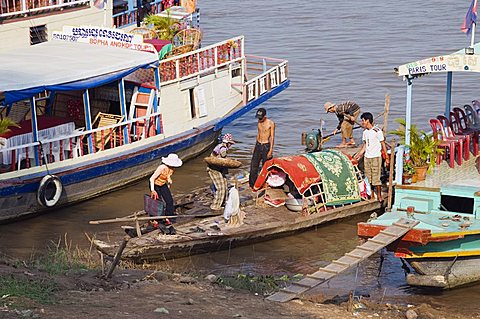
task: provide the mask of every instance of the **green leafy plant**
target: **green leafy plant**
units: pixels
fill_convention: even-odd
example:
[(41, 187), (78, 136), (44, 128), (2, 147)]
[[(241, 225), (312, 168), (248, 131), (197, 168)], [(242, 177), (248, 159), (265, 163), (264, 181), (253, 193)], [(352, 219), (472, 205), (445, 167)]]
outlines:
[[(427, 166), (429, 170), (435, 166), (437, 156), (443, 154), (444, 150), (439, 148), (439, 141), (435, 140), (432, 135), (428, 134), (422, 130), (419, 130), (415, 125), (411, 125), (410, 132), (410, 144), (409, 155), (414, 167), (422, 167)], [(398, 135), (401, 139), (401, 143), (405, 146), (405, 132), (406, 124), (404, 119), (397, 119), (396, 121), (401, 126), (396, 130), (389, 132), (391, 134)]]
[(403, 173), (407, 175), (413, 175), (415, 172), (415, 168), (411, 160), (407, 155), (408, 154), (404, 154), (403, 163)]
[(180, 23), (175, 19), (170, 16), (170, 10), (167, 10), (167, 17), (162, 17), (155, 15), (149, 15), (144, 18), (144, 25), (153, 25), (154, 28), (158, 35), (159, 39), (167, 40), (171, 41), (175, 35), (181, 28)]
[(8, 118), (2, 118), (4, 119), (0, 119), (0, 135), (3, 134), (4, 134), (10, 131), (9, 127), (19, 127), (19, 125), (10, 119)]

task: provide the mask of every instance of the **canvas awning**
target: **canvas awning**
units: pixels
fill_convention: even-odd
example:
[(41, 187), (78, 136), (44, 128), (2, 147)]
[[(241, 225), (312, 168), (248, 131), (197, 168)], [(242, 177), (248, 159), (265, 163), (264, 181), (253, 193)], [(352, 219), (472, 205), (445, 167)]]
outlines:
[(398, 76), (417, 75), (421, 75), (431, 73), (462, 72), (480, 72), (480, 43), (474, 44), (473, 51), (476, 54), (466, 54), (465, 48), (459, 50), (451, 54), (436, 56), (417, 61), (412, 62), (398, 66)]
[(322, 188), (323, 196), (326, 205), (337, 205), (347, 203), (355, 202), (360, 200), (360, 193), (357, 179), (355, 169), (349, 157), (338, 150), (323, 150), (323, 151), (295, 156), (290, 156), (275, 158), (265, 162), (253, 188), (256, 191), (262, 188), (270, 172), (274, 168), (279, 169), (288, 175), (288, 176), (301, 195), (308, 189), (312, 184), (322, 181)]
[(56, 41), (51, 41), (40, 44), (0, 54), (0, 92), (5, 92), (5, 103), (10, 103), (27, 98), (45, 90), (78, 90), (90, 88), (112, 82), (132, 73), (136, 70), (158, 64), (158, 58), (156, 54), (133, 50), (93, 45), (83, 43)]

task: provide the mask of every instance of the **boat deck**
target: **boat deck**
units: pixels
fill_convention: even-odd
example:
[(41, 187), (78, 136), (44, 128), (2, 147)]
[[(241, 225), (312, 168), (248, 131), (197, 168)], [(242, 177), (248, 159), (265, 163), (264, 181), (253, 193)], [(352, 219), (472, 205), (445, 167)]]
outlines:
[(411, 189), (420, 188), (432, 188), (440, 190), (440, 188), (447, 186), (466, 186), (479, 188), (477, 192), (480, 194), (480, 176), (475, 166), (475, 157), (472, 155), (468, 161), (463, 161), (462, 165), (457, 165), (453, 168), (449, 168), (447, 161), (442, 161), (442, 163), (434, 168), (432, 173), (427, 175), (426, 180), (409, 185), (402, 185), (401, 187), (406, 189), (413, 188)]
[[(415, 213), (413, 218), (421, 222), (414, 228), (419, 229), (426, 229), (431, 231), (431, 238), (437, 237), (460, 236), (475, 234), (480, 234), (480, 220), (466, 214), (457, 214), (445, 211), (435, 211), (431, 213)], [(409, 219), (411, 218), (406, 211), (394, 210), (392, 212), (386, 213), (381, 216), (377, 219), (369, 222), (370, 224), (377, 225), (388, 226), (392, 224), (396, 221), (402, 218)]]
[[(352, 204), (329, 209), (325, 211), (304, 216), (300, 213), (290, 211), (285, 207), (269, 207), (252, 205), (241, 208), (246, 214), (244, 222), (241, 226), (231, 226), (226, 223), (221, 215), (192, 220), (183, 224), (176, 224), (176, 235), (163, 235), (157, 230), (136, 238), (130, 239), (122, 254), (122, 258), (126, 258), (138, 262), (160, 260), (183, 257), (198, 253), (208, 252), (280, 237), (284, 236), (332, 221), (380, 209), (382, 204), (377, 201), (363, 201)], [(106, 242), (96, 239), (95, 244), (100, 251), (113, 256), (118, 248), (119, 243)]]

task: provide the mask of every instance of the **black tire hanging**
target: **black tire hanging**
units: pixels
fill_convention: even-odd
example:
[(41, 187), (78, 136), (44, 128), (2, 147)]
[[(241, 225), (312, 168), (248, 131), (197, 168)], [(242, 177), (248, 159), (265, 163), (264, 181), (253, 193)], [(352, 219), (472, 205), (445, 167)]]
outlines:
[[(62, 195), (63, 189), (62, 183), (58, 177), (54, 175), (47, 175), (42, 178), (37, 194), (37, 201), (43, 206), (48, 207), (52, 207), (56, 205)], [(54, 188), (53, 197), (49, 189), (53, 186)]]

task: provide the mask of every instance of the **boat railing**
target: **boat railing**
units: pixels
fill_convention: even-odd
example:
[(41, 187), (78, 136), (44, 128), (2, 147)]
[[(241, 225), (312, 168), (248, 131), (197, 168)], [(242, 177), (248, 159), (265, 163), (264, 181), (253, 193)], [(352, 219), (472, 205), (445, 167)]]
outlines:
[[(135, 9), (119, 12), (112, 15), (113, 25), (118, 28), (122, 28), (130, 26), (136, 24), (137, 20), (137, 8), (133, 8)], [(157, 0), (159, 1), (154, 1), (150, 2), (151, 11), (147, 14), (158, 14), (164, 10), (164, 6), (161, 0)]]
[(90, 6), (90, 0), (38, 0), (34, 1), (18, 0), (8, 0), (3, 2), (0, 6), (0, 18), (9, 18), (9, 17), (27, 14), (38, 13), (43, 11), (60, 10), (70, 7), (86, 6)]
[[(1, 171), (14, 171), (37, 166), (36, 157), (39, 166), (49, 163), (59, 162), (64, 160), (76, 158), (133, 143), (155, 136), (163, 134), (162, 113), (152, 113), (151, 115), (140, 117), (115, 124), (101, 127), (85, 131), (82, 129), (77, 129), (71, 134), (54, 138), (8, 148), (4, 148), (0, 150), (3, 159), (8, 158), (10, 164), (8, 168)], [(25, 165), (21, 165), (24, 160)]]
[(240, 36), (227, 40), (190, 52), (172, 57), (164, 60), (160, 60), (159, 66), (160, 78), (162, 85), (168, 84), (209, 73), (235, 62), (241, 62), (244, 57), (244, 37)]
[(251, 78), (245, 82), (243, 86), (243, 99), (245, 104), (255, 99), (268, 92), (288, 79), (288, 61), (280, 59), (251, 55), (246, 55), (247, 75), (247, 79)]

